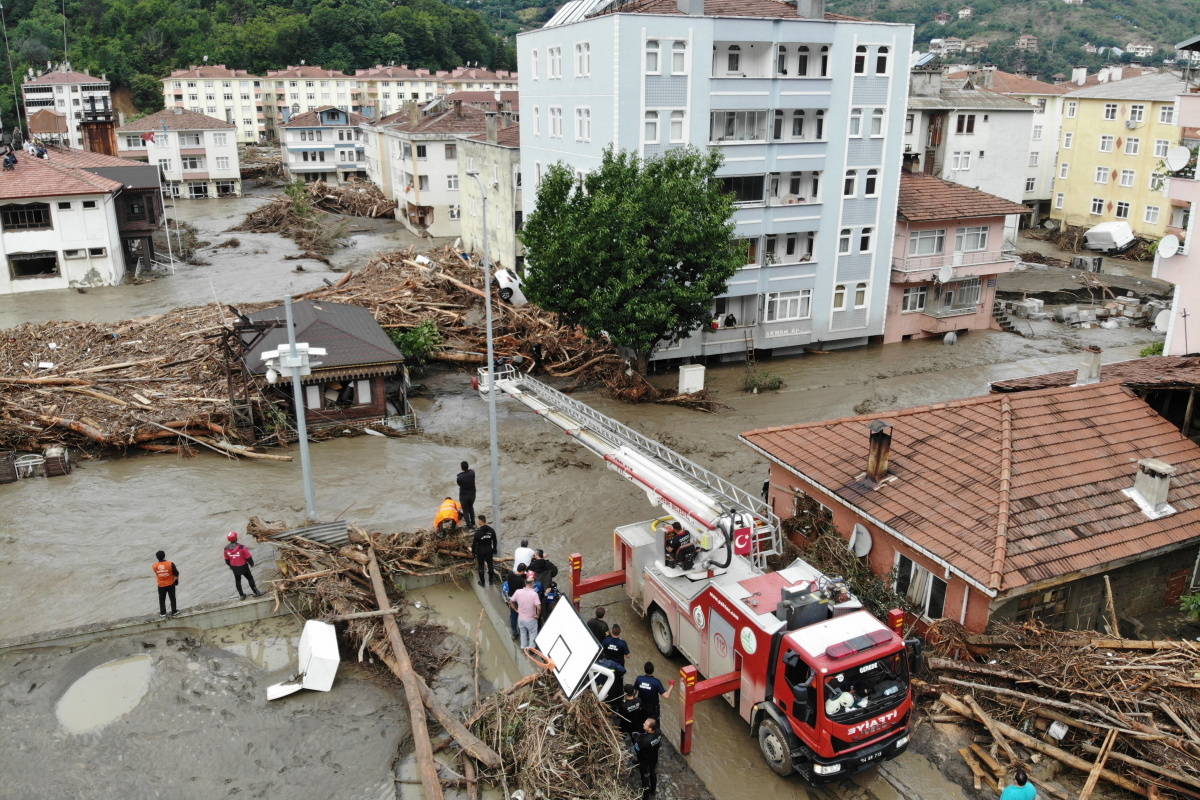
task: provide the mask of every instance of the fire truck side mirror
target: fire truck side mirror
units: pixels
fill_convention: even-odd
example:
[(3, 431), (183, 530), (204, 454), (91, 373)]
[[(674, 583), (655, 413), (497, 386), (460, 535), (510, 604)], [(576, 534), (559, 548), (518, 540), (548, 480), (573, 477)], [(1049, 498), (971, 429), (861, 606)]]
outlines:
[(922, 667), (923, 643), (920, 639), (914, 638), (905, 640), (905, 643), (908, 655), (909, 668), (910, 674), (915, 675), (919, 673)]

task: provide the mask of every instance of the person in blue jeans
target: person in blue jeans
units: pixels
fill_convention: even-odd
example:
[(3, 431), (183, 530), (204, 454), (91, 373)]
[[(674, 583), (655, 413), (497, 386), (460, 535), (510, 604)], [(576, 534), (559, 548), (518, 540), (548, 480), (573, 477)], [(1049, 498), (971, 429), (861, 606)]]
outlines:
[(1014, 783), (1005, 788), (1000, 796), (1000, 800), (1035, 800), (1038, 796), (1036, 788), (1030, 780), (1024, 770), (1018, 768), (1015, 773), (1014, 778)]

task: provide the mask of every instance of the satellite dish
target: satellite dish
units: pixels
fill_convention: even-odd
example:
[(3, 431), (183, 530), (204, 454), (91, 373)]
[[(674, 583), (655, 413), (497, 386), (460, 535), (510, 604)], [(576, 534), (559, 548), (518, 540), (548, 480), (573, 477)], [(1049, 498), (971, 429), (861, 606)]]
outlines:
[(1177, 236), (1172, 234), (1168, 234), (1161, 239), (1156, 252), (1163, 258), (1170, 258), (1179, 252), (1180, 242)]
[(950, 282), (953, 278), (953, 265), (947, 264), (940, 268), (936, 277), (939, 282), (944, 284)]
[(1186, 167), (1191, 157), (1191, 151), (1186, 147), (1181, 145), (1174, 148), (1169, 151), (1166, 158), (1166, 162), (1168, 169), (1172, 172), (1178, 172)]
[(1162, 333), (1166, 333), (1169, 323), (1169, 316), (1170, 312), (1167, 310), (1163, 310), (1156, 315), (1153, 328), (1156, 332)]
[(851, 536), (848, 544), (849, 548), (855, 557), (861, 558), (869, 554), (872, 548), (873, 542), (870, 532), (861, 524), (856, 524)]

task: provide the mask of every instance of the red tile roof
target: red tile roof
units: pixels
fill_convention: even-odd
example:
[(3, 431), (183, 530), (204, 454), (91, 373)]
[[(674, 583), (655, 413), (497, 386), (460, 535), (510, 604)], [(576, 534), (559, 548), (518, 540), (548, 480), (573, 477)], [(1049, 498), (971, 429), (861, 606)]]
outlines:
[(210, 79), (214, 78), (231, 79), (256, 79), (260, 76), (250, 74), (247, 70), (230, 68), (222, 64), (211, 65), (191, 66), (186, 69), (173, 70), (168, 78), (161, 79), (164, 80), (195, 78)]
[[(752, 431), (739, 438), (838, 497), (981, 586), (996, 586), (1003, 595), (1031, 584), (1081, 571), (1096, 572), (1112, 562), (1174, 547), (1200, 538), (1200, 449), (1125, 386), (1108, 382), (1011, 394), (994, 394), (955, 402), (823, 422)], [(1167, 501), (1177, 512), (1152, 521), (1121, 491), (1133, 486), (1137, 459), (1156, 458), (1176, 467)], [(888, 478), (878, 484), (864, 478), (868, 452), (868, 422), (879, 419), (894, 425)], [(1006, 536), (999, 533), (1007, 509)]]
[(437, 76), (443, 80), (458, 81), (494, 81), (513, 82), (518, 80), (518, 74), (503, 70), (495, 71), (479, 68), (458, 67), (449, 72), (439, 71)]
[(409, 113), (405, 111), (398, 112), (380, 120), (380, 124), (386, 125), (396, 130), (412, 133), (477, 133), (486, 129), (486, 118), (485, 111), (464, 103), (459, 114), (454, 108), (437, 113), (424, 116), (414, 126), (410, 121)]
[[(1200, 357), (1158, 356), (1134, 359), (1101, 366), (1100, 378), (1104, 381), (1118, 381), (1129, 386), (1177, 386), (1200, 385)], [(995, 382), (990, 385), (993, 392), (1005, 392), (1024, 391), (1072, 385), (1077, 381), (1078, 370), (1059, 372)]]
[[(497, 145), (513, 148), (520, 148), (520, 138), (519, 125), (512, 125), (505, 128), (500, 128), (497, 132)], [(474, 136), (468, 138), (473, 141), (487, 142), (487, 132)]]
[(291, 78), (318, 79), (349, 79), (354, 77), (339, 71), (311, 65), (304, 65), (300, 66), (289, 66), (281, 70), (269, 70), (265, 77), (274, 79)]
[(981, 73), (974, 71), (953, 73), (945, 76), (951, 79), (969, 79), (977, 86), (990, 89), (1003, 94), (1034, 95), (1061, 95), (1073, 90), (1074, 85), (1063, 84), (1055, 85), (999, 70), (992, 71), (992, 83), (991, 87), (985, 87)]
[(1004, 216), (1014, 214), (1031, 213), (1027, 207), (979, 190), (924, 174), (902, 172), (897, 212), (901, 218), (911, 221), (919, 221)]
[[(319, 116), (320, 112), (330, 110), (343, 111), (332, 105), (326, 105), (293, 117), (288, 122), (284, 123), (279, 127), (291, 128), (314, 127), (320, 127), (324, 124), (320, 120)], [(349, 120), (345, 125), (352, 126), (372, 122), (367, 117), (351, 112), (344, 112)]]
[(354, 77), (358, 79), (408, 80), (412, 79), (435, 80), (429, 69), (413, 69), (403, 64), (399, 66), (389, 65), (377, 65), (371, 68), (358, 70)]
[(167, 108), (118, 127), (118, 132), (139, 132), (162, 131), (165, 123), (167, 130), (185, 131), (206, 130), (236, 130), (235, 125), (213, 117), (180, 108)]
[(34, 158), (21, 151), (18, 155), (18, 164), (13, 172), (5, 172), (0, 180), (0, 200), (18, 200), (59, 196), (108, 194), (123, 188), (123, 184), (77, 168), (57, 164), (52, 160)]
[(51, 145), (46, 147), (52, 163), (64, 166), (84, 168), (127, 167), (134, 166), (146, 167), (148, 162), (127, 159), (89, 151)]
[[(776, 0), (705, 0), (704, 9), (704, 16), (776, 18), (799, 19), (796, 6)], [(682, 15), (677, 6), (677, 0), (635, 0), (602, 13), (632, 13)], [(823, 19), (842, 21), (863, 21), (858, 18), (826, 12)]]
[(33, 78), (28, 78), (23, 81), (23, 86), (34, 85), (88, 83), (109, 83), (107, 79), (95, 77), (85, 72), (71, 70), (61, 71), (55, 69), (44, 73)]

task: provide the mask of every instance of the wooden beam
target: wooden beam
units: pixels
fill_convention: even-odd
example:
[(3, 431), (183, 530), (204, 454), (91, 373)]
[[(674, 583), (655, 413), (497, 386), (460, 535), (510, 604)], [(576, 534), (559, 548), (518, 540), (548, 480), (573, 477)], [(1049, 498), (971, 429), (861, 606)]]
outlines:
[(1086, 782), (1077, 800), (1090, 800), (1091, 795), (1095, 788), (1108, 757), (1117, 737), (1116, 729), (1110, 729), (1104, 740), (1097, 758), (1090, 771)]
[(1108, 573), (1103, 576), (1106, 593), (1106, 602), (1108, 613), (1110, 618), (1109, 623), (1111, 628), (1111, 632), (1114, 637), (1121, 637), (1119, 622), (1115, 608), (1112, 589)]
[(1183, 425), (1181, 431), (1185, 437), (1189, 435), (1193, 415), (1195, 388), (1189, 390)]
[(336, 622), (390, 615), (398, 613), (400, 609), (393, 608), (385, 611), (381, 610), (362, 612), (357, 612), (337, 615), (326, 618), (326, 622)]
[(980, 707), (972, 695), (967, 695), (966, 701), (978, 718), (988, 730), (997, 744), (1004, 752), (1011, 764), (1018, 766), (1021, 762), (1006, 739), (999, 732), (990, 716)]

